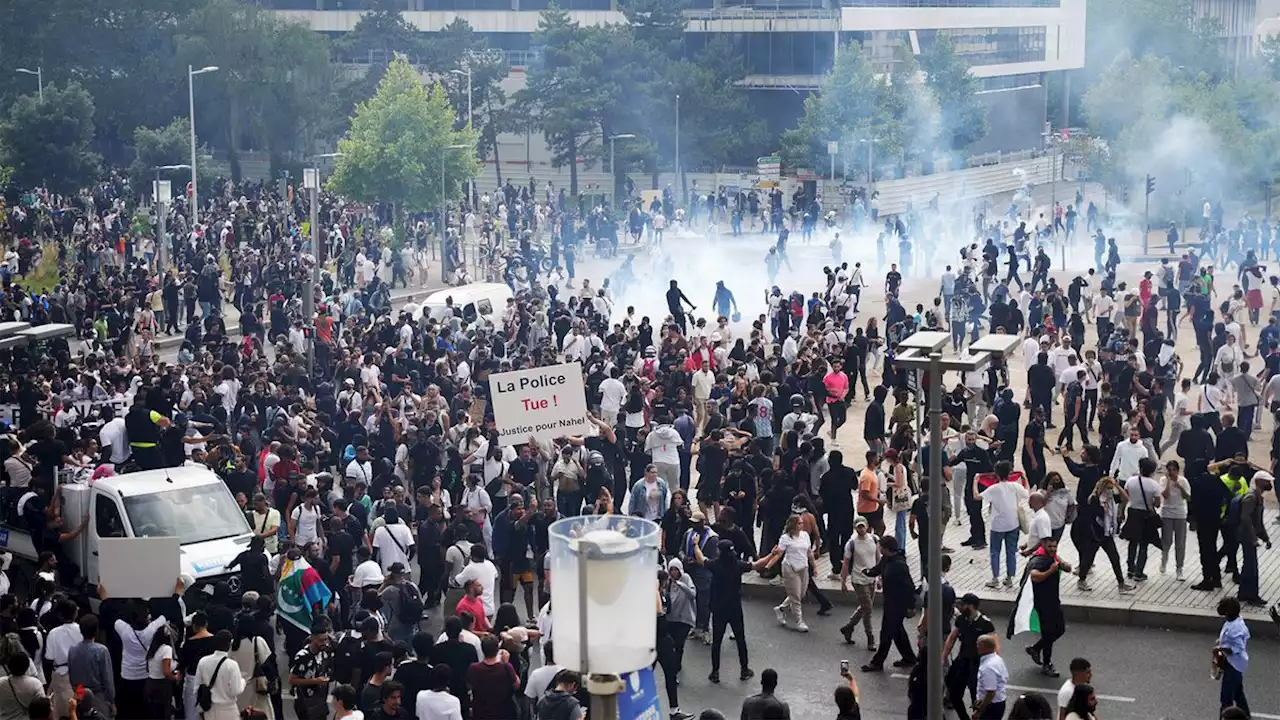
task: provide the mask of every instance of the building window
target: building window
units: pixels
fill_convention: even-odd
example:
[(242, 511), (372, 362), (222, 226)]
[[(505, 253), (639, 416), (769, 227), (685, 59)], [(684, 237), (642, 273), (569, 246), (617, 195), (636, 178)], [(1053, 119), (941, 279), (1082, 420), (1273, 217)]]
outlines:
[(943, 34), (950, 38), (959, 56), (975, 66), (1045, 61), (1046, 57), (1046, 28), (1042, 26), (1024, 26), (1020, 27), (918, 30), (919, 41), (922, 50), (928, 48), (938, 33)]
[(1009, 90), (1036, 87), (1041, 84), (1040, 73), (1026, 73), (1021, 74), (981, 78), (981, 91), (985, 92)]
[(930, 8), (949, 8), (954, 7), (965, 8), (1010, 7), (1055, 8), (1060, 6), (1061, 0), (841, 0), (842, 5), (850, 7)]

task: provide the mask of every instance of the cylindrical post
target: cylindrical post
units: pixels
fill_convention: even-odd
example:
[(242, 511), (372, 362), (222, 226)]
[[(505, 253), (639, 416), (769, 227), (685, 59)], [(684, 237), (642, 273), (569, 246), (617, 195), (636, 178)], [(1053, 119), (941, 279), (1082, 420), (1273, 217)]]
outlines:
[(445, 216), (445, 149), (442, 147), (440, 157), (441, 161), (440, 174), (440, 192), (441, 194), (439, 208), (439, 241), (441, 256), (440, 264), (441, 272), (441, 280), (447, 282), (446, 264), (447, 266), (445, 238), (447, 230), (447, 224)]
[(304, 291), (303, 302), (304, 327), (311, 336), (306, 338), (306, 354), (308, 378), (314, 373), (315, 316), (314, 295), (315, 286), (320, 283), (320, 268), (322, 260), (321, 239), (319, 228), (318, 197), (318, 188), (314, 184), (309, 190), (310, 212), (310, 229), (312, 252), (315, 259), (312, 272), (311, 281)]
[(37, 66), (38, 94), (39, 103), (43, 104), (43, 89), (42, 66)]
[(944, 720), (942, 658), (944, 613), (942, 593), (941, 550), (944, 527), (942, 521), (944, 487), (942, 480), (942, 430), (941, 426), (942, 406), (942, 354), (935, 351), (930, 356), (928, 401), (929, 405), (930, 437), (929, 469), (928, 586), (927, 600), (928, 614), (927, 641), (927, 704), (929, 720)]
[(161, 289), (164, 276), (167, 266), (167, 246), (168, 244), (166, 228), (167, 214), (166, 202), (157, 202), (158, 231), (157, 240), (158, 246), (157, 251), (159, 275), (161, 279)]
[(611, 193), (614, 207), (616, 207), (616, 202), (618, 186), (618, 178), (616, 170), (616, 138), (611, 136), (610, 139), (610, 172), (612, 176), (612, 188)]
[(1051, 172), (1051, 200), (1049, 224), (1051, 234), (1056, 236), (1056, 193), (1057, 171), (1057, 145), (1054, 143), (1052, 135), (1048, 139), (1050, 146)]
[(680, 156), (680, 94), (675, 95), (675, 182), (681, 205), (684, 201), (683, 185), (681, 181)]
[(194, 67), (189, 64), (188, 69), (189, 103), (190, 155), (191, 175), (191, 222), (193, 231), (198, 221), (197, 168), (197, 154), (194, 109), (194, 92), (193, 88), (194, 76)]
[(468, 85), (467, 88), (467, 101), (468, 113), (467, 126), (469, 129), (472, 125), (473, 120), (473, 107), (472, 100), (473, 96), (472, 89), (472, 69), (468, 63), (467, 72)]

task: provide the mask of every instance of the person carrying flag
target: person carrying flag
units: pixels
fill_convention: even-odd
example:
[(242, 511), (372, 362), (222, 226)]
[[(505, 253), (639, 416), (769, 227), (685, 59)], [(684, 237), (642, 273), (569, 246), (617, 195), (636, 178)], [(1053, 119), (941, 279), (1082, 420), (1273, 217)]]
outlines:
[(1060, 675), (1053, 666), (1052, 659), (1053, 644), (1065, 634), (1065, 621), (1060, 598), (1060, 581), (1062, 573), (1070, 573), (1072, 569), (1068, 563), (1057, 556), (1058, 541), (1051, 537), (1041, 539), (1039, 548), (1032, 555), (1026, 568), (1016, 604), (1016, 610), (1009, 623), (1008, 637), (1025, 632), (1040, 632), (1040, 640), (1025, 649), (1046, 676), (1056, 678)]

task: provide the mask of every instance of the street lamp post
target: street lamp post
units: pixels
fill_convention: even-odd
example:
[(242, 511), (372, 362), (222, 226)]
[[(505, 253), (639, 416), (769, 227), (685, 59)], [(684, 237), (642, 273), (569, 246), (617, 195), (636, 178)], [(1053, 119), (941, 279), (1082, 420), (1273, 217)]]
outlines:
[(159, 270), (162, 280), (167, 267), (167, 250), (168, 246), (167, 231), (167, 206), (171, 199), (172, 190), (170, 181), (160, 181), (160, 172), (164, 172), (190, 169), (189, 165), (183, 164), (158, 166), (152, 168), (156, 176), (153, 191), (153, 198), (157, 208), (158, 226), (157, 241), (159, 245), (157, 257), (159, 258)]
[(446, 152), (456, 150), (468, 149), (469, 145), (461, 144), (442, 146), (440, 154), (441, 163), (440, 168), (440, 190), (441, 194), (439, 210), (440, 222), (441, 268), (442, 281), (447, 281), (447, 275), (446, 268), (448, 259), (445, 245), (447, 228), (446, 211), (445, 167)]
[[(321, 283), (320, 272), (324, 259), (323, 245), (319, 225), (319, 208), (320, 170), (316, 168), (303, 168), (303, 185), (309, 194), (310, 218), (310, 236), (314, 260), (311, 283), (304, 292), (302, 299), (303, 304), (304, 328), (308, 334), (306, 338), (307, 347), (306, 351), (307, 371), (309, 376), (314, 372), (314, 354), (315, 310), (314, 303), (315, 287)], [(341, 157), (343, 153), (324, 153), (313, 156), (314, 159), (329, 159)]]
[(942, 598), (941, 551), (944, 527), (942, 523), (942, 504), (944, 489), (942, 474), (942, 376), (945, 371), (969, 372), (980, 369), (996, 358), (1007, 356), (1020, 343), (1014, 335), (988, 335), (971, 344), (967, 356), (944, 359), (941, 352), (951, 338), (947, 332), (918, 332), (899, 342), (899, 349), (906, 348), (894, 360), (904, 367), (925, 372), (929, 381), (928, 395), (929, 415), (929, 462), (927, 582), (928, 588), (926, 604), (928, 614), (927, 639), (927, 667), (932, 668), (927, 675), (927, 720), (944, 720), (943, 675), (939, 670), (942, 666), (943, 622), (945, 611)]
[(634, 134), (628, 133), (624, 133), (609, 136), (610, 148), (610, 171), (613, 177), (613, 203), (616, 208), (619, 195), (619, 179), (616, 167), (615, 141), (619, 139), (632, 139), (636, 137)]
[(680, 149), (680, 95), (676, 93), (675, 100), (675, 150), (674, 154), (675, 174), (675, 180), (680, 200), (681, 206), (684, 201), (683, 186), (681, 182)]
[(874, 184), (874, 147), (878, 140), (874, 138), (863, 138), (858, 141), (867, 146), (868, 164), (867, 170), (868, 188), (869, 193)]
[(219, 71), (219, 66), (206, 66), (196, 71), (190, 64), (188, 70), (189, 102), (190, 145), (191, 193), (191, 212), (192, 228), (194, 229), (198, 222), (197, 165), (197, 158), (194, 100), (194, 76)]
[(43, 103), (43, 91), (42, 66), (38, 66), (34, 71), (26, 68), (16, 68), (15, 71), (17, 73), (33, 75), (37, 76), (38, 86), (38, 97), (40, 102)]
[(466, 124), (469, 128), (472, 124), (473, 113), (472, 100), (472, 73), (469, 62), (465, 69), (455, 69), (450, 72), (453, 74), (467, 77), (467, 112), (468, 110)]

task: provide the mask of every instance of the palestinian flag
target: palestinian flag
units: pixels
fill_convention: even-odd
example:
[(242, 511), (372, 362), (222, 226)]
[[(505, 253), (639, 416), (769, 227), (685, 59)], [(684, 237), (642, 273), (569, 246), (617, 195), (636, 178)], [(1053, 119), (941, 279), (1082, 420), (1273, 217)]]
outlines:
[(291, 560), (285, 555), (283, 561), (276, 601), (276, 612), (278, 616), (304, 631), (310, 632), (313, 621), (311, 609), (315, 604), (327, 605), (332, 596), (330, 589), (325, 585), (317, 571), (304, 559)]
[[(999, 482), (999, 480), (993, 471), (989, 473), (978, 473), (974, 480), (979, 492), (983, 491)], [(1015, 482), (1021, 484), (1026, 489), (1030, 489), (1024, 473), (1018, 470), (1015, 470), (1010, 473), (1010, 482)]]
[[(1008, 624), (1007, 637), (1011, 638), (1018, 634), (1029, 632), (1039, 633), (1041, 629), (1040, 619), (1034, 603), (1034, 594), (1028, 561), (1028, 567), (1024, 569), (1019, 587), (1019, 591), (1015, 604), (1015, 611), (1011, 616)], [(1045, 554), (1042, 547), (1032, 554), (1032, 558)]]

